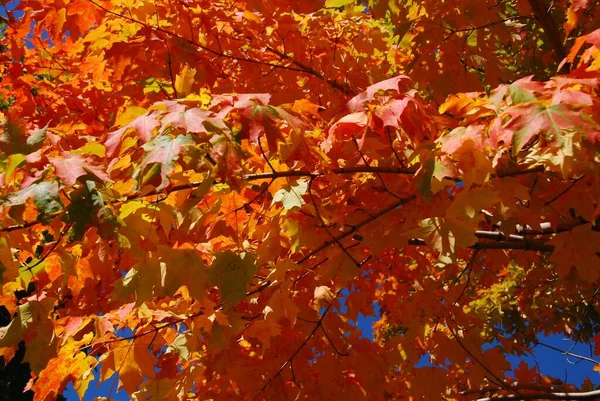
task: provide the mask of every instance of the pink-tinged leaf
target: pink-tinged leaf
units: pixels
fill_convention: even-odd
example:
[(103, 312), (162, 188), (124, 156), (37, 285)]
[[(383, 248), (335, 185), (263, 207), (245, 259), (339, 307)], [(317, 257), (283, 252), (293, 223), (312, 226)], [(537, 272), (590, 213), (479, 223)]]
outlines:
[(482, 133), (484, 128), (484, 125), (472, 125), (467, 127), (459, 127), (453, 130), (448, 134), (438, 139), (438, 142), (442, 143), (442, 152), (449, 154), (454, 154), (458, 153), (463, 144), (468, 141), (472, 141), (474, 144), (474, 148), (479, 150), (483, 149), (484, 143), (484, 137)]
[(179, 127), (190, 133), (208, 133), (203, 123), (213, 116), (212, 112), (199, 108), (193, 108), (185, 111), (177, 111), (166, 114), (162, 119), (163, 126), (169, 124), (175, 127)]
[(556, 91), (553, 97), (552, 102), (553, 106), (561, 103), (566, 104), (570, 104), (576, 106), (593, 106), (593, 99), (591, 95), (587, 93), (577, 90), (566, 89)]
[(56, 175), (60, 178), (62, 182), (70, 186), (74, 185), (79, 177), (83, 176), (89, 173), (95, 176), (102, 181), (107, 182), (113, 182), (103, 170), (98, 166), (94, 166), (90, 160), (80, 155), (75, 155), (64, 153), (59, 157), (55, 157), (50, 159), (51, 164), (55, 166)]
[(522, 114), (518, 113), (511, 114), (515, 117), (519, 117), (515, 121), (514, 127), (512, 145), (513, 143), (513, 154), (517, 154), (528, 143), (541, 132), (545, 132), (551, 127), (546, 114), (546, 108), (538, 106), (537, 105), (534, 110), (529, 110)]
[(253, 106), (257, 104), (264, 106), (268, 105), (272, 95), (263, 93), (261, 94), (243, 94), (237, 95), (233, 107), (237, 109), (241, 109)]
[(121, 139), (127, 130), (134, 129), (139, 139), (144, 143), (151, 139), (154, 131), (160, 124), (159, 120), (157, 118), (158, 113), (154, 112), (152, 114), (140, 116), (125, 126), (115, 131), (108, 133), (107, 138), (104, 144), (108, 155), (113, 155), (121, 141)]
[(509, 129), (504, 129), (506, 128), (500, 118), (496, 118), (490, 126), (489, 130), (489, 134), (488, 145), (493, 149), (497, 149), (505, 145), (509, 145), (512, 141), (513, 135), (513, 131)]
[(357, 112), (355, 113), (349, 114), (343, 117), (330, 127), (327, 139), (321, 143), (321, 149), (325, 152), (329, 152), (333, 147), (336, 138), (342, 138), (354, 134), (363, 132), (369, 121), (368, 115), (364, 112)]
[(242, 110), (241, 114), (244, 118), (243, 124), (244, 128), (243, 132), (248, 135), (248, 138), (252, 141), (257, 142), (263, 132), (267, 138), (269, 149), (276, 151), (276, 141), (283, 138), (278, 127), (279, 122), (277, 113), (272, 107), (268, 106), (254, 105)]
[(215, 96), (211, 102), (211, 108), (217, 105), (226, 104), (217, 114), (216, 117), (220, 119), (224, 118), (233, 110), (245, 110), (241, 113), (248, 117), (249, 117), (257, 106), (267, 106), (269, 103), (271, 95), (269, 94), (241, 94), (236, 96), (224, 95)]
[(555, 84), (557, 88), (563, 88), (566, 86), (570, 86), (579, 85), (586, 86), (590, 88), (595, 88), (599, 83), (598, 78), (574, 78), (570, 76), (560, 76), (556, 77), (553, 77), (552, 80)]
[[(380, 91), (384, 92), (389, 90), (397, 92), (407, 91), (408, 87), (407, 84), (411, 82), (409, 77), (401, 75), (377, 83), (368, 87), (365, 91), (352, 98), (347, 104), (348, 110), (351, 112), (357, 112), (364, 109), (364, 103), (372, 100), (376, 94)], [(401, 81), (406, 81), (405, 85), (400, 85)]]
[(380, 117), (383, 123), (384, 127), (389, 126), (396, 128), (400, 128), (399, 121), (405, 109), (412, 98), (407, 96), (401, 99), (395, 99), (388, 102), (385, 105), (378, 108), (377, 109), (375, 114)]
[(329, 133), (329, 137), (333, 137), (342, 136), (347, 133), (352, 133), (361, 132), (368, 123), (368, 115), (364, 112), (358, 112), (356, 113), (349, 114), (343, 117), (339, 120), (330, 128)]
[(127, 131), (128, 127), (126, 126), (112, 132), (107, 133), (107, 138), (104, 143), (106, 148), (107, 155), (113, 155), (117, 149), (123, 135)]
[(144, 143), (148, 141), (152, 138), (154, 129), (160, 125), (160, 123), (156, 117), (158, 115), (154, 114), (141, 116), (131, 122), (128, 126), (134, 128), (136, 131), (137, 135)]
[(149, 173), (148, 169), (154, 165), (158, 165), (157, 173), (160, 172), (160, 182), (157, 186), (158, 189), (161, 189), (168, 184), (168, 175), (174, 170), (174, 162), (178, 159), (182, 149), (186, 145), (193, 143), (192, 139), (187, 135), (180, 135), (174, 138), (166, 135), (162, 135), (154, 138), (142, 147), (146, 152), (145, 157), (137, 168), (134, 174), (134, 178), (143, 181), (149, 178), (145, 175)]
[(526, 90), (531, 93), (536, 92), (543, 92), (545, 87), (545, 83), (543, 82), (534, 80), (534, 76), (532, 75), (519, 79), (512, 83), (511, 86), (516, 86)]
[[(558, 147), (564, 130), (578, 130), (586, 134), (590, 141), (597, 141), (598, 125), (577, 108), (565, 103), (556, 104), (549, 106), (537, 103), (527, 103), (507, 109), (504, 115), (500, 116), (494, 123), (490, 131), (490, 144), (493, 146), (501, 140), (505, 143), (512, 143), (512, 150), (515, 155), (534, 138), (543, 133), (546, 142)], [(508, 116), (508, 121), (501, 125), (500, 120), (505, 121)]]
[(210, 141), (213, 146), (211, 156), (217, 163), (217, 175), (225, 182), (235, 188), (240, 188), (243, 182), (242, 177), (242, 169), (240, 161), (242, 158), (242, 151), (238, 144), (234, 142), (226, 135), (214, 135)]
[(597, 47), (600, 47), (600, 29), (598, 29), (584, 36), (585, 40), (587, 43)]
[[(384, 106), (384, 113), (389, 122), (392, 122), (395, 117), (392, 114), (396, 115), (398, 119), (398, 124), (413, 143), (421, 143), (425, 141), (429, 141), (435, 139), (437, 131), (430, 111), (427, 111), (425, 108), (415, 97), (407, 95), (408, 101), (404, 102), (400, 100), (391, 100)], [(387, 111), (385, 108), (389, 103), (391, 110)]]

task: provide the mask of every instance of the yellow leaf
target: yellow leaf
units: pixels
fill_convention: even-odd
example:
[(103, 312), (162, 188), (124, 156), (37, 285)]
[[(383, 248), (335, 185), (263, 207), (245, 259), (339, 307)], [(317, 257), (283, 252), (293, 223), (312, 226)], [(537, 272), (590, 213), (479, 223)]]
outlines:
[(143, 381), (143, 377), (153, 378), (155, 373), (154, 368), (155, 359), (148, 347), (152, 336), (145, 336), (137, 339), (128, 344), (116, 343), (108, 357), (102, 362), (101, 377), (102, 381), (107, 380), (115, 372), (119, 372), (119, 379), (122, 386), (130, 394), (136, 391)]
[(175, 78), (175, 89), (179, 97), (185, 97), (190, 93), (192, 86), (194, 82), (194, 78), (196, 73), (196, 69), (190, 68), (186, 64)]
[(72, 153), (77, 154), (94, 155), (100, 157), (105, 157), (106, 153), (106, 147), (100, 143), (96, 142), (88, 142), (82, 147), (72, 152)]
[(295, 111), (312, 115), (312, 116), (319, 117), (319, 111), (324, 109), (324, 107), (318, 105), (311, 102), (306, 99), (302, 99), (294, 102), (293, 109)]
[(255, 14), (247, 10), (245, 10), (243, 15), (245, 16), (243, 17), (259, 24), (263, 23), (262, 22), (258, 15)]
[(355, 2), (354, 0), (327, 0), (325, 4), (325, 7), (337, 8), (342, 7)]
[(7, 166), (4, 180), (9, 183), (12, 182), (14, 173), (17, 167), (25, 161), (25, 155), (19, 153), (15, 153), (8, 156), (7, 161)]
[(119, 114), (114, 125), (120, 127), (124, 126), (128, 124), (134, 120), (139, 116), (146, 113), (146, 109), (136, 106), (129, 106), (124, 111)]
[(3, 283), (12, 279), (15, 277), (19, 268), (19, 264), (13, 256), (11, 249), (8, 244), (6, 238), (0, 238), (0, 283)]

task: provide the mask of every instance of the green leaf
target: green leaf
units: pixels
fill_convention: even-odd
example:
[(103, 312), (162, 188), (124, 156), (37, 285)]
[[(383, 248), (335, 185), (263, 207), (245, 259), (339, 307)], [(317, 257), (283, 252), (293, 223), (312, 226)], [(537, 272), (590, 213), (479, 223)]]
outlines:
[(146, 151), (146, 155), (134, 173), (134, 177), (142, 185), (148, 182), (153, 178), (157, 177), (159, 173), (161, 177), (160, 184), (158, 184), (157, 189), (162, 189), (169, 183), (168, 176), (173, 170), (175, 161), (178, 159), (183, 147), (193, 143), (191, 135), (180, 135), (174, 138), (168, 135), (161, 135), (147, 142), (142, 148)]
[(174, 352), (179, 355), (180, 358), (184, 360), (189, 360), (190, 352), (187, 346), (188, 337), (185, 333), (180, 333), (175, 339), (172, 344), (168, 347), (166, 353), (172, 353)]
[(29, 152), (33, 152), (36, 151), (42, 147), (43, 143), (46, 138), (46, 134), (48, 126), (47, 124), (45, 127), (36, 129), (30, 130), (31, 135), (27, 138), (26, 142), (29, 148)]
[(255, 258), (247, 253), (238, 254), (228, 251), (225, 252), (218, 253), (216, 257), (208, 271), (211, 284), (215, 285), (219, 288), (221, 296), (221, 301), (225, 309), (232, 307), (246, 297), (246, 286), (250, 281), (258, 270), (258, 266)]
[(49, 182), (43, 181), (41, 182), (33, 184), (28, 187), (8, 196), (8, 204), (12, 206), (26, 203), (28, 199), (33, 199), (34, 203), (38, 210), (39, 214), (37, 219), (42, 222), (48, 220), (46, 219), (64, 209), (58, 194), (58, 184), (55, 182)]
[(283, 188), (276, 192), (273, 197), (272, 204), (278, 202), (282, 202), (284, 209), (289, 210), (296, 207), (301, 207), (305, 202), (302, 196), (307, 192), (308, 186), (308, 181), (302, 180), (298, 180), (295, 185), (289, 186), (289, 189)]
[(418, 189), (425, 199), (430, 200), (431, 194), (431, 182), (435, 169), (435, 159), (432, 157), (427, 160), (422, 168), (423, 172), (419, 177), (416, 184)]
[(201, 299), (206, 296), (207, 280), (207, 275), (205, 265), (199, 253), (192, 249), (173, 249), (167, 246), (159, 246), (158, 253), (161, 257), (161, 273), (162, 295), (173, 296), (183, 284), (188, 288), (190, 295), (196, 299)]
[(536, 97), (534, 95), (517, 85), (513, 84), (508, 87), (509, 94), (513, 101), (514, 105), (531, 102), (536, 100)]
[(75, 190), (71, 196), (71, 202), (67, 208), (65, 216), (63, 218), (64, 221), (72, 224), (68, 237), (69, 241), (77, 241), (82, 239), (87, 229), (92, 225), (97, 227), (99, 236), (105, 239), (113, 237), (119, 224), (118, 219), (113, 210), (108, 207), (102, 195), (97, 189), (94, 181), (89, 180), (85, 182), (85, 187)]

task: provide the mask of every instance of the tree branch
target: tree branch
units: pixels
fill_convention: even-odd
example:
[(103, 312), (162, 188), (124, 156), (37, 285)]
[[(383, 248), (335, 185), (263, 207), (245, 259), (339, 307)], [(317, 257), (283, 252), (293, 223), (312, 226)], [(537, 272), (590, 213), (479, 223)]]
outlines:
[[(468, 247), (471, 249), (482, 249), (517, 250), (534, 251), (548, 253), (552, 252), (555, 248), (553, 245), (549, 245), (539, 241), (529, 241), (525, 240), (521, 242), (517, 241), (506, 241), (484, 242), (478, 242)], [(409, 240), (408, 245), (419, 246), (429, 246), (425, 240), (420, 238), (413, 238)]]
[(515, 394), (481, 398), (476, 399), (475, 401), (505, 401), (528, 400), (596, 400), (600, 399), (600, 390), (593, 391), (575, 393), (571, 392), (539, 393), (522, 394), (516, 395)]
[(545, 0), (528, 0), (529, 3), (538, 22), (542, 28), (550, 46), (553, 50), (555, 55), (554, 59), (557, 63), (561, 63), (566, 56), (566, 52), (563, 45), (560, 32), (551, 14), (550, 14)]
[(599, 364), (600, 362), (588, 357), (570, 352), (571, 351), (565, 351), (557, 347), (555, 347), (551, 345), (540, 341), (536, 341), (535, 344), (542, 346), (555, 351), (559, 352), (564, 355), (570, 356), (585, 361), (592, 363), (595, 365)]

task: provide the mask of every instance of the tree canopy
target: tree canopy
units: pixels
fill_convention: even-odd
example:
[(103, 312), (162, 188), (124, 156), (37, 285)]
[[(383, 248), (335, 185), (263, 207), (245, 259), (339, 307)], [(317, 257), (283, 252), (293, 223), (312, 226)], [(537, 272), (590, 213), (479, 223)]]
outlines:
[[(32, 378), (23, 389), (33, 391), (35, 401), (55, 400), (70, 382), (81, 397), (94, 377), (113, 382), (110, 398), (120, 388), (134, 400), (464, 400), (598, 399), (600, 393), (589, 379), (580, 386), (545, 374), (541, 366), (508, 363), (508, 357), (532, 354), (541, 334), (561, 333), (600, 352), (600, 29), (600, 3), (594, 0), (372, 0), (365, 2), (350, 0), (20, 0), (4, 11), (0, 58), (0, 233), (0, 301), (8, 318), (0, 331), (0, 357), (4, 364), (28, 362)], [(374, 339), (364, 337), (356, 322), (360, 316), (377, 317)], [(600, 371), (595, 359), (558, 349), (589, 365), (589, 377)]]

